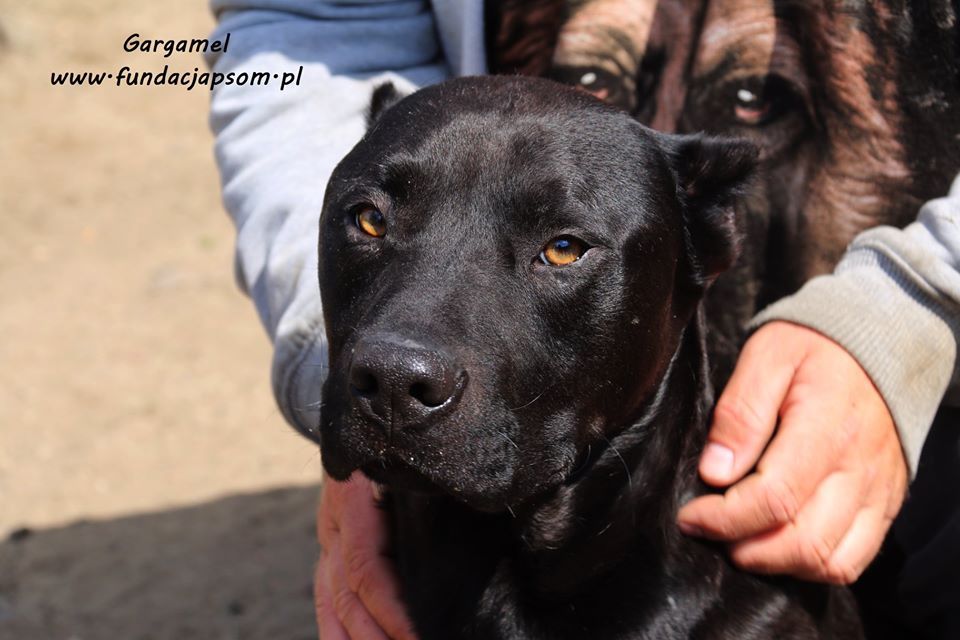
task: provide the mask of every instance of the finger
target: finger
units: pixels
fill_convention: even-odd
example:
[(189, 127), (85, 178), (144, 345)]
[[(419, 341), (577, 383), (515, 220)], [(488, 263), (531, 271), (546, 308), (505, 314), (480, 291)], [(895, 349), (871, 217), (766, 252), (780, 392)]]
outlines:
[(385, 554), (389, 546), (389, 537), (388, 524), (385, 511), (379, 507), (375, 498), (373, 483), (362, 475), (354, 474), (342, 487), (340, 498), (342, 505), (339, 510), (337, 526), (344, 544), (350, 548), (372, 555)]
[(773, 531), (737, 542), (731, 546), (730, 555), (736, 565), (749, 571), (770, 574), (788, 574), (811, 580), (826, 581), (830, 559), (853, 524), (864, 503), (866, 492), (860, 475), (852, 473), (834, 473), (825, 478), (809, 501), (800, 512), (794, 522)]
[(332, 603), (336, 618), (344, 628), (349, 638), (376, 640), (388, 640), (388, 636), (368, 611), (364, 604), (350, 588), (346, 572), (345, 564), (341, 561), (342, 551), (339, 547), (339, 542), (334, 542), (329, 548), (325, 566), (325, 578), (330, 589)]
[(773, 483), (756, 472), (734, 485), (723, 494), (702, 496), (684, 505), (678, 513), (678, 524), (685, 533), (702, 536), (711, 539), (731, 542), (758, 535), (792, 522), (801, 509), (793, 488), (782, 479)]
[(323, 553), (315, 569), (314, 582), (315, 613), (318, 627), (318, 639), (323, 640), (350, 640), (346, 632), (339, 620), (334, 609), (331, 590), (326, 578), (326, 570), (327, 554)]
[[(390, 560), (384, 556), (388, 543), (387, 525), (384, 513), (376, 506), (374, 485), (360, 474), (354, 474), (347, 482), (338, 482), (327, 479), (318, 511), (318, 534), (324, 549), (322, 567), (324, 571), (318, 579), (332, 606), (337, 622), (341, 622), (352, 637), (355, 629), (359, 633), (386, 633), (399, 640), (415, 638), (409, 621), (400, 599), (400, 588)], [(372, 625), (376, 627), (375, 631), (368, 629)]]
[(391, 637), (399, 640), (414, 639), (415, 635), (402, 601), (401, 589), (392, 559), (388, 557), (389, 541), (389, 532), (385, 512), (377, 506), (371, 484), (364, 479), (366, 495), (358, 495), (350, 508), (343, 508), (340, 526), (342, 553), (347, 583), (351, 591), (357, 595), (370, 614)]
[(398, 640), (413, 640), (416, 636), (403, 604), (400, 585), (392, 565), (385, 563), (382, 558), (368, 560), (364, 563), (355, 555), (347, 555), (348, 584), (352, 592), (356, 594), (364, 606), (390, 636)]
[(721, 395), (715, 408), (707, 444), (701, 457), (699, 471), (705, 481), (714, 486), (726, 486), (740, 478), (754, 466), (774, 431), (780, 406), (787, 392), (797, 364), (796, 358), (768, 345), (763, 332), (765, 327), (748, 341), (738, 360), (733, 375)]
[(701, 529), (710, 537), (730, 541), (751, 537), (792, 522), (827, 476), (840, 466), (838, 459), (852, 437), (851, 430), (840, 426), (847, 421), (844, 406), (828, 406), (814, 394), (801, 403), (790, 403), (776, 434), (758, 464), (757, 471), (733, 486), (724, 495), (703, 498), (680, 511), (679, 520), (683, 530)]
[(320, 493), (318, 506), (316, 514), (316, 524), (317, 538), (322, 550), (324, 545), (333, 537), (339, 535), (339, 528), (337, 524), (337, 520), (334, 516), (333, 498), (332, 494), (338, 489), (334, 486), (334, 481), (324, 477), (321, 483)]
[(848, 533), (837, 547), (831, 559), (825, 580), (835, 584), (852, 584), (863, 572), (879, 552), (888, 531), (892, 523), (892, 519), (886, 516), (883, 508), (867, 508), (860, 511)]
[(355, 472), (345, 481), (337, 481), (324, 474), (321, 484), (320, 505), (318, 511), (318, 532), (322, 532), (326, 529), (338, 530), (345, 511), (349, 513), (355, 504), (365, 504), (370, 501), (373, 491), (373, 483), (359, 472)]

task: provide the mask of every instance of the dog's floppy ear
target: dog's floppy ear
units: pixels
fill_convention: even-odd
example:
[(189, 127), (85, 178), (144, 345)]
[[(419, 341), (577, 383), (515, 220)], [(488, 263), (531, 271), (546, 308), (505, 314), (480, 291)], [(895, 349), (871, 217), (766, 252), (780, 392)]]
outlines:
[(405, 97), (396, 88), (392, 82), (388, 81), (378, 86), (377, 86), (373, 93), (367, 115), (367, 125), (369, 129), (385, 112)]
[(693, 278), (697, 285), (708, 285), (721, 273), (733, 264), (738, 254), (742, 224), (738, 224), (734, 203), (747, 189), (757, 164), (758, 148), (744, 140), (717, 138), (696, 134), (679, 136), (668, 136), (667, 149), (676, 177), (678, 194), (684, 213), (685, 231)]

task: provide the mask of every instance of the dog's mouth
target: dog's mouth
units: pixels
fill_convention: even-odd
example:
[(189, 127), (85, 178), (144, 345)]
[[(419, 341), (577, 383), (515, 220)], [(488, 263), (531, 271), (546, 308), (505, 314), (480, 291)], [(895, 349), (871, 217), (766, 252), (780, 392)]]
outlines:
[(564, 484), (575, 482), (580, 475), (588, 473), (593, 464), (602, 453), (603, 449), (598, 447), (584, 452), (573, 462), (543, 470), (535, 491), (516, 493), (511, 481), (494, 489), (491, 484), (495, 479), (488, 476), (481, 480), (472, 474), (464, 473), (461, 465), (435, 466), (420, 460), (415, 456), (398, 449), (388, 449), (360, 464), (357, 468), (370, 479), (392, 490), (415, 493), (425, 496), (443, 496), (451, 498), (480, 512), (492, 514), (509, 512), (514, 515), (528, 503)]
[(561, 483), (577, 467), (589, 467), (572, 448), (566, 435), (534, 445), (517, 436), (541, 429), (527, 413), (515, 414), (508, 403), (486, 403), (476, 407), (477, 385), (472, 396), (466, 390), (466, 375), (456, 378), (446, 401), (429, 408), (430, 414), (422, 421), (411, 420), (398, 426), (372, 415), (365, 404), (341, 391), (345, 382), (326, 390), (328, 402), (321, 431), (325, 439), (322, 445), (324, 466), (331, 478), (344, 479), (357, 470), (378, 483), (395, 490), (430, 496), (446, 496), (482, 512), (493, 513), (520, 507), (524, 502)]
[(424, 496), (449, 498), (481, 512), (494, 514), (507, 511), (524, 501), (525, 496), (515, 495), (516, 488), (509, 472), (499, 477), (494, 470), (473, 467), (472, 461), (457, 455), (450, 455), (450, 461), (440, 460), (432, 453), (415, 448), (389, 446), (367, 455), (364, 460), (357, 460), (354, 467), (370, 479), (392, 490)]

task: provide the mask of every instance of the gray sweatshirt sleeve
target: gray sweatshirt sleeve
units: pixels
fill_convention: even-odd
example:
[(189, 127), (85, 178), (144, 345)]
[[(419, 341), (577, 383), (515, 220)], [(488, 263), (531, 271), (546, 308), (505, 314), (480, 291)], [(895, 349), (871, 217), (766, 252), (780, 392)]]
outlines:
[(915, 222), (902, 230), (884, 226), (861, 233), (854, 241), (833, 274), (812, 279), (799, 292), (770, 306), (753, 320), (754, 327), (772, 320), (787, 320), (811, 327), (838, 342), (858, 360), (882, 394), (894, 419), (911, 473), (915, 476), (922, 447), (940, 402), (956, 404), (960, 396), (960, 379), (958, 375), (957, 348), (960, 337), (960, 179), (958, 175), (948, 196), (925, 204)]
[(215, 72), (295, 72), (303, 65), (300, 86), (220, 86), (213, 94), (210, 115), (225, 207), (237, 227), (235, 272), (241, 287), (251, 296), (274, 345), (272, 384), (280, 409), (288, 422), (307, 434), (314, 433), (318, 424), (320, 391), (327, 357), (317, 277), (318, 222), (325, 185), (334, 167), (363, 134), (365, 113), (373, 88), (388, 77), (404, 88), (437, 82), (448, 75), (429, 2), (414, 0), (334, 2), (311, 0), (214, 0), (212, 5), (219, 22), (213, 38), (231, 35), (227, 52), (209, 60)]

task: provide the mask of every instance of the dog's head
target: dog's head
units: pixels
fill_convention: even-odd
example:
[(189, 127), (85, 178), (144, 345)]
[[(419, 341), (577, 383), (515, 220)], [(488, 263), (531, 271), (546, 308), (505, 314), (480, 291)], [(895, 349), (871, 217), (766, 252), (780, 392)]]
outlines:
[(734, 260), (737, 240), (732, 201), (753, 167), (754, 149), (745, 143), (657, 134), (589, 95), (549, 81), (530, 78), (485, 77), (452, 80), (398, 100), (389, 86), (376, 93), (369, 133), (339, 165), (329, 181), (321, 222), (319, 275), (329, 342), (330, 372), (324, 388), (321, 435), (324, 466), (333, 478), (343, 479), (356, 469), (389, 484), (450, 494), (479, 509), (496, 510), (519, 503), (565, 480), (589, 444), (611, 436), (630, 422), (654, 390), (707, 284)]

